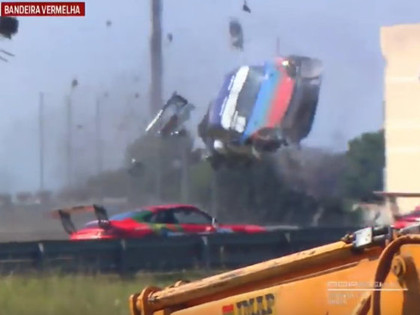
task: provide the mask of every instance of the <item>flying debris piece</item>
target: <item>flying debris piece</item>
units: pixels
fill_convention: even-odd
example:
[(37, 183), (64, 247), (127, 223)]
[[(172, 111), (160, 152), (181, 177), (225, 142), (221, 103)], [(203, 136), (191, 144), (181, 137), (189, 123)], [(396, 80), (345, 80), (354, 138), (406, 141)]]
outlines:
[(83, 125), (82, 124), (78, 124), (76, 125), (77, 129), (81, 130), (79, 129), (83, 129)]
[(9, 52), (2, 49), (0, 49), (0, 53), (1, 52), (9, 56), (14, 57), (15, 55)]
[(173, 38), (173, 37), (172, 33), (168, 33), (167, 36), (168, 41), (171, 42), (172, 42)]
[(78, 86), (78, 80), (77, 79), (73, 79), (71, 85), (72, 88), (74, 88)]
[[(17, 19), (12, 17), (0, 17), (0, 37), (8, 38), (9, 39), (18, 32), (18, 27), (19, 23)], [(8, 62), (7, 58), (1, 56), (1, 53), (11, 57), (15, 57), (14, 56), (13, 54), (2, 49), (0, 51), (0, 60), (4, 62)]]
[(18, 20), (16, 18), (12, 17), (0, 17), (0, 35), (9, 39), (18, 32), (19, 24)]
[(237, 19), (232, 19), (229, 24), (229, 31), (231, 39), (231, 42), (232, 46), (238, 49), (243, 50), (243, 32), (242, 27), (240, 23)]
[(107, 20), (106, 22), (106, 26), (109, 27), (112, 25), (112, 21), (111, 20)]
[(183, 97), (175, 92), (174, 92), (170, 98), (163, 107), (157, 114), (154, 119), (150, 122), (145, 131), (148, 133), (153, 131), (162, 136), (175, 136), (177, 135), (182, 136), (186, 134), (186, 131), (184, 127), (184, 123), (189, 120), (191, 111), (196, 107), (189, 103), (188, 100)]
[(251, 11), (248, 5), (247, 4), (246, 0), (244, 0), (243, 7), (242, 6), (243, 11), (250, 13), (251, 13)]
[[(244, 65), (227, 74), (223, 84), (216, 99), (210, 103), (207, 113), (203, 118), (198, 127), (198, 133), (206, 146), (208, 153), (207, 159), (215, 170), (222, 165), (232, 166), (247, 165), (262, 158), (263, 154), (269, 154), (287, 145), (298, 146), (302, 139), (306, 138), (311, 131), (316, 112), (321, 85), (323, 69), (321, 60), (303, 56), (292, 55), (287, 57), (281, 57), (267, 62), (261, 65)], [(290, 87), (285, 86), (286, 82), (292, 82)], [(291, 79), (279, 80), (279, 76)], [(264, 97), (259, 97), (264, 90)]]
[[(0, 53), (2, 53), (8, 56), (12, 57), (16, 56), (15, 55), (9, 52), (2, 49), (0, 49)], [(0, 60), (6, 62), (8, 62), (8, 60), (4, 57), (0, 55)]]

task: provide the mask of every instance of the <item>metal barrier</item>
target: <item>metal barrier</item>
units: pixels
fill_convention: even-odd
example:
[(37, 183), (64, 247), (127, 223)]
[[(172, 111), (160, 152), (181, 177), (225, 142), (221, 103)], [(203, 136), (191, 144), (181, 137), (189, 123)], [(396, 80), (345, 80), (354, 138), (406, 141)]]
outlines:
[(186, 269), (235, 268), (256, 263), (314, 247), (337, 241), (348, 232), (354, 231), (359, 228), (312, 228), (298, 230), (276, 231), (258, 234), (226, 234), (179, 236), (166, 238), (107, 240), (71, 241), (49, 241), (0, 243), (0, 273), (17, 273), (54, 271), (67, 273), (80, 272), (131, 274), (141, 271), (168, 271)]

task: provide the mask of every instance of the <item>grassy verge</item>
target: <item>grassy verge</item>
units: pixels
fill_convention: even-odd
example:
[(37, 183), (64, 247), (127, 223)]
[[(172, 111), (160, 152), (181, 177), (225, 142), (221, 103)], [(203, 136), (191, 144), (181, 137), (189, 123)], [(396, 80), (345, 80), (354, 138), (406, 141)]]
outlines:
[(128, 299), (131, 294), (140, 291), (147, 285), (167, 286), (181, 279), (193, 280), (210, 275), (202, 272), (190, 273), (144, 274), (128, 279), (123, 280), (115, 276), (60, 276), (56, 275), (46, 276), (9, 276), (1, 277), (0, 294), (0, 314), (9, 315), (21, 315), (25, 314), (38, 315), (123, 315), (129, 314)]

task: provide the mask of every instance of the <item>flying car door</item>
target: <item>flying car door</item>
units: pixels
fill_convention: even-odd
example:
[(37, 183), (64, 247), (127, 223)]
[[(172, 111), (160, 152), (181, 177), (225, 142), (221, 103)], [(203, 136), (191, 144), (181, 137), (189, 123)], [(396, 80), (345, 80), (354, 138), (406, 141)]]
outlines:
[(189, 103), (188, 100), (183, 97), (175, 92), (174, 92), (170, 98), (163, 107), (149, 124), (146, 129), (146, 132), (155, 132), (163, 136), (173, 135), (182, 130), (184, 124), (190, 117), (190, 113), (196, 107)]

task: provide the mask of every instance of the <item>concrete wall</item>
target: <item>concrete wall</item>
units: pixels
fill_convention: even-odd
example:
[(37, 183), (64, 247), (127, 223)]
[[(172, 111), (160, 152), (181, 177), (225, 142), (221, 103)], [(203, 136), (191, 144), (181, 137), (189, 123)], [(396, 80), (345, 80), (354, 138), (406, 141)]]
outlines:
[[(386, 61), (385, 80), (385, 120), (384, 124), (386, 141), (386, 168), (385, 187), (386, 191), (420, 192), (420, 69), (420, 23), (410, 25), (400, 25), (384, 27), (381, 30), (381, 50)], [(411, 199), (399, 200), (402, 212), (411, 211), (416, 205), (420, 205), (420, 199)]]

